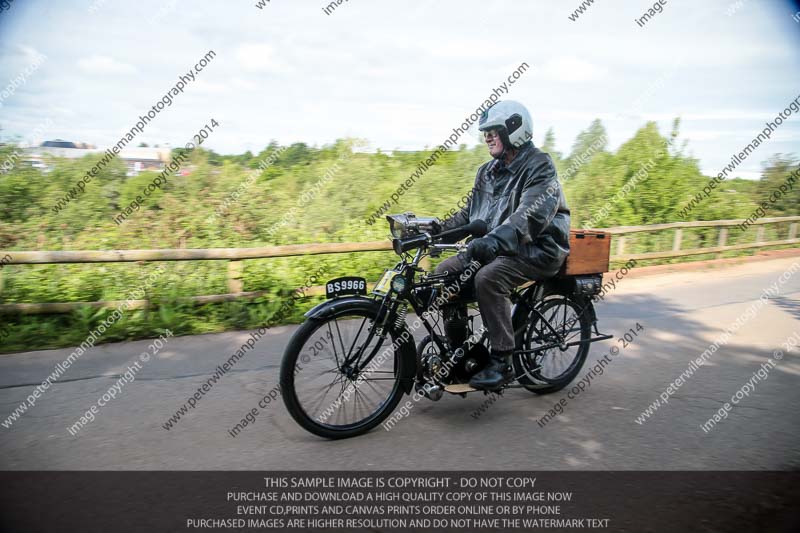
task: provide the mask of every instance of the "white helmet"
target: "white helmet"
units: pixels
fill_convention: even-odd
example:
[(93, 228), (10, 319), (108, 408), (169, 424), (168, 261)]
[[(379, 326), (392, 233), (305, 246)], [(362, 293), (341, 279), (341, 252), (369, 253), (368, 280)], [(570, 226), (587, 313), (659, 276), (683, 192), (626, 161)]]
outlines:
[(482, 113), (479, 122), (479, 130), (483, 132), (490, 129), (499, 128), (501, 140), (506, 148), (512, 146), (518, 149), (532, 140), (532, 120), (525, 106), (515, 101), (507, 100), (498, 102)]

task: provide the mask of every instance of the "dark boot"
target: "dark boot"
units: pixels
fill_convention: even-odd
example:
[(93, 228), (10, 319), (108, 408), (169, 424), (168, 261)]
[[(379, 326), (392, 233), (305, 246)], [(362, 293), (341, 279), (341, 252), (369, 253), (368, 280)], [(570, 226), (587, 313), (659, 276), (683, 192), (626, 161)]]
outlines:
[(513, 371), (511, 365), (511, 352), (492, 352), (490, 356), (490, 363), (481, 371), (471, 378), (469, 385), (476, 389), (490, 391), (499, 389), (513, 379)]

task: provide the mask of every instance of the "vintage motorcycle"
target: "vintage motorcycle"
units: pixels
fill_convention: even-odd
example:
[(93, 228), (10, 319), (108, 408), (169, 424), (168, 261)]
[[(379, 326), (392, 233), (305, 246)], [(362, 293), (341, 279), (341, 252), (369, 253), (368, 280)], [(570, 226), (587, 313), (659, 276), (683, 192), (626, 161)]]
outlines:
[[(423, 268), (423, 258), (440, 256), (444, 251), (465, 253), (467, 245), (441, 243), (486, 234), (486, 223), (478, 221), (433, 236), (423, 230), (432, 219), (408, 213), (387, 216), (393, 240), (393, 250), (402, 259), (379, 280), (369, 295), (364, 277), (342, 277), (326, 282), (326, 301), (306, 312), (307, 319), (294, 333), (284, 353), (280, 371), (281, 393), (288, 412), (300, 426), (319, 436), (334, 439), (358, 436), (377, 426), (393, 412), (404, 394), (416, 393), (436, 402), (445, 392), (463, 396), (476, 391), (467, 382), (489, 362), (489, 347), (485, 328), (475, 326), (479, 318), (472, 279), (480, 265), (473, 261), (462, 274), (434, 274)], [(538, 395), (560, 390), (576, 377), (587, 357), (591, 343), (613, 337), (599, 332), (592, 297), (601, 291), (602, 273), (574, 276), (560, 275), (541, 282), (531, 282), (519, 287), (511, 294), (516, 345), (512, 358), (515, 380), (503, 388), (524, 388)], [(417, 317), (406, 316), (409, 305)], [(415, 346), (415, 335), (421, 339)]]

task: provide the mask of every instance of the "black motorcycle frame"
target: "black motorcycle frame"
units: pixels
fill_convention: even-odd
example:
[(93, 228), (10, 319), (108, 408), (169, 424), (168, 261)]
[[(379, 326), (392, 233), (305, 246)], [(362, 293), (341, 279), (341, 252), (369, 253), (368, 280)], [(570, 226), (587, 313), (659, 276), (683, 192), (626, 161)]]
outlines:
[[(357, 304), (373, 311), (376, 316), (363, 346), (367, 346), (375, 334), (380, 336), (382, 345), (390, 330), (405, 341), (396, 346), (400, 354), (399, 380), (406, 393), (411, 392), (414, 381), (421, 385), (417, 354), (413, 336), (405, 323), (406, 305), (411, 307), (437, 347), (442, 358), (450, 361), (449, 372), (437, 378), (442, 382), (447, 382), (460, 361), (472, 346), (484, 343), (486, 336), (485, 330), (476, 343), (473, 339), (472, 320), (469, 321), (467, 341), (455, 350), (444, 342), (444, 335), (436, 329), (441, 320), (430, 323), (431, 310), (439, 315), (442, 310), (434, 305), (444, 288), (459, 282), (460, 274), (430, 274), (419, 264), (426, 256), (438, 256), (443, 250), (463, 251), (463, 244), (436, 244), (434, 238), (426, 233), (403, 239), (394, 239), (394, 249), (402, 258), (393, 269), (406, 282), (396, 284), (403, 288), (396, 290), (392, 282), (384, 295), (339, 297), (319, 304), (304, 315), (309, 318), (323, 318), (341, 305), (350, 306)], [(539, 319), (559, 341), (527, 350), (515, 350), (513, 354), (539, 353), (554, 347), (564, 348), (588, 342), (596, 342), (613, 337), (599, 332), (591, 295), (577, 293), (574, 289), (578, 284), (571, 276), (540, 281), (514, 290), (511, 296), (513, 305), (512, 318), (516, 337), (525, 329), (532, 314)], [(550, 294), (571, 298), (590, 319), (594, 333), (590, 339), (565, 342), (558, 331), (537, 309), (537, 304)], [(356, 374), (362, 369), (366, 368), (378, 352), (378, 347), (363, 359), (363, 350), (343, 361), (342, 370), (352, 371)], [(473, 298), (458, 296), (464, 304), (474, 302)], [(409, 247), (417, 248), (412, 258)], [(569, 331), (579, 319), (580, 315), (570, 325)], [(419, 273), (423, 279), (416, 279)], [(451, 305), (457, 301), (447, 301)]]

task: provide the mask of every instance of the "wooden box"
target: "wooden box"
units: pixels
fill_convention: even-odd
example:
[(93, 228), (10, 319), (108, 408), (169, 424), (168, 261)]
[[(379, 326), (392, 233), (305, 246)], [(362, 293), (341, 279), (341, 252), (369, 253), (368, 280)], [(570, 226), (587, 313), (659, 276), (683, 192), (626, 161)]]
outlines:
[(576, 275), (609, 272), (609, 265), (611, 238), (611, 234), (605, 232), (592, 230), (570, 230), (570, 252), (561, 271), (561, 275)]

